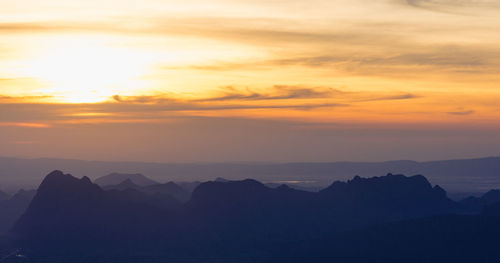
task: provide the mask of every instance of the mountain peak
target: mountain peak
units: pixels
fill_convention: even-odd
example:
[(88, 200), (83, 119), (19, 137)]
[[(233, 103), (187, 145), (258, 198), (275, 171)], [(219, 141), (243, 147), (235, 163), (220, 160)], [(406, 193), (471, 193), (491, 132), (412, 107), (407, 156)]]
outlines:
[(61, 171), (59, 170), (55, 170), (47, 175), (42, 182), (39, 188), (39, 190), (43, 191), (46, 187), (52, 187), (57, 186), (62, 187), (66, 185), (77, 184), (75, 183), (92, 184), (90, 181), (89, 177), (84, 177), (81, 179), (74, 177), (70, 174), (65, 174)]
[(68, 175), (65, 175), (62, 171), (58, 170), (54, 170), (45, 177), (44, 181), (46, 181), (59, 180), (63, 178), (68, 177)]
[(123, 185), (135, 185), (133, 181), (129, 178), (128, 178), (119, 184)]
[[(37, 231), (38, 225), (41, 221), (50, 225), (54, 223), (51, 218), (50, 214), (58, 214), (60, 217), (63, 210), (65, 215), (71, 215), (73, 212), (83, 214), (94, 205), (101, 204), (104, 191), (97, 185), (92, 183), (88, 177), (84, 177), (80, 179), (75, 177), (70, 174), (64, 174), (62, 171), (56, 170), (47, 175), (42, 182), (32, 200), (26, 212), (18, 221), (14, 227), (14, 231), (23, 231), (30, 232)], [(45, 230), (50, 231), (54, 231), (55, 226)]]
[(62, 176), (65, 174), (60, 170), (55, 170), (53, 171), (46, 176), (48, 177), (58, 176)]
[(421, 198), (428, 199), (446, 199), (446, 193), (441, 187), (437, 186), (433, 187), (425, 177), (421, 175), (417, 175), (408, 177), (400, 174), (392, 174), (390, 173), (385, 176), (368, 178), (364, 178), (356, 176), (351, 180), (344, 182), (337, 181), (328, 187), (320, 191), (321, 194), (335, 196), (347, 196), (351, 199), (355, 200), (359, 199), (368, 200), (372, 199), (391, 200), (412, 198), (417, 199)]
[(91, 184), (92, 183), (89, 177), (85, 176), (81, 178), (81, 181), (84, 183), (90, 184), (89, 183)]
[(75, 177), (70, 174), (64, 174), (62, 171), (56, 170), (47, 175), (39, 186), (37, 195), (52, 195), (56, 194), (62, 196), (65, 194), (76, 192), (102, 190), (95, 184), (93, 184), (89, 178), (85, 176), (80, 179)]

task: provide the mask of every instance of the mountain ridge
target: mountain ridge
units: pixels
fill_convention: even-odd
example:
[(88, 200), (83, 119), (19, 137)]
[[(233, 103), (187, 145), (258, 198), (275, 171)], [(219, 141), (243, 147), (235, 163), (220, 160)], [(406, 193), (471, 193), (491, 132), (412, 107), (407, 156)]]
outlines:
[[(354, 175), (369, 177), (376, 176), (390, 172), (394, 174), (423, 174), (435, 183), (445, 188), (450, 192), (457, 192), (480, 193), (489, 190), (488, 188), (500, 188), (500, 157), (450, 160), (425, 162), (403, 161), (371, 162), (339, 162), (317, 163), (300, 162), (290, 163), (196, 163), (191, 164), (167, 163), (111, 162), (69, 160), (55, 159), (32, 159), (0, 158), (0, 183), (11, 188), (32, 188), (47, 174), (56, 167), (68, 171), (80, 177), (85, 176), (96, 179), (99, 175), (123, 171), (140, 172), (149, 176), (154, 180), (159, 182), (174, 181), (178, 182), (187, 181), (206, 181), (214, 178), (221, 177), (231, 180), (241, 180), (245, 178), (253, 178), (263, 182), (284, 181), (300, 181), (305, 180), (304, 186), (327, 187), (332, 181), (350, 179)], [(479, 182), (487, 180), (491, 183), (487, 188)], [(471, 178), (477, 178), (471, 182)], [(119, 180), (116, 184), (124, 180)]]

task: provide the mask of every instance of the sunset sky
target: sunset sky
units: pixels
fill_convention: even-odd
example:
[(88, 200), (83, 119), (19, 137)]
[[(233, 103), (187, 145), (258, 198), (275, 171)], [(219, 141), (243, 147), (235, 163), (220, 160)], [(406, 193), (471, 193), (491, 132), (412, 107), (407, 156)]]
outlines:
[(84, 0), (66, 1), (0, 0), (0, 155), (24, 157), (57, 157), (78, 159), (170, 162), (249, 161), (373, 161), (397, 159), (429, 160), (500, 155), (500, 2), (496, 0), (285, 0), (215, 0), (211, 1), (173, 0)]

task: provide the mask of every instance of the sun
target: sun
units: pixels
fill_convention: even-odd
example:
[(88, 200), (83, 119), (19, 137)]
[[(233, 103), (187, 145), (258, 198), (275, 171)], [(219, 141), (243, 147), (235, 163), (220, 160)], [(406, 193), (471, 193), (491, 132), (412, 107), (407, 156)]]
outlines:
[(40, 92), (54, 96), (59, 101), (74, 103), (92, 103), (104, 101), (116, 94), (122, 94), (141, 87), (138, 78), (147, 71), (147, 58), (134, 50), (114, 47), (90, 41), (62, 41), (43, 51), (43, 55), (31, 61), (28, 70), (28, 75), (35, 78), (45, 84), (45, 88)]

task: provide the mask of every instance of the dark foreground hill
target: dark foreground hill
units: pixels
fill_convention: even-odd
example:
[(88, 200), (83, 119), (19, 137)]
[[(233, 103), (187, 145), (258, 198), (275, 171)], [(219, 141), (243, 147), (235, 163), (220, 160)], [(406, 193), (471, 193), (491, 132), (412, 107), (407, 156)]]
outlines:
[(408, 263), (435, 262), (498, 262), (500, 258), (500, 252), (498, 248), (498, 239), (500, 235), (500, 218), (485, 216), (468, 216), (448, 215), (442, 216), (409, 220), (378, 225), (340, 233), (336, 235), (326, 235), (320, 238), (296, 241), (278, 244), (269, 248), (269, 258), (266, 258), (266, 262), (374, 262), (395, 263), (404, 262)]
[[(190, 200), (184, 204), (159, 198), (134, 189), (116, 190), (104, 190), (86, 177), (79, 179), (55, 170), (45, 178), (27, 211), (18, 221), (12, 231), (15, 247), (23, 249), (31, 262), (405, 262), (468, 262), (479, 252), (475, 262), (497, 262), (497, 253), (492, 250), (495, 236), (500, 232), (500, 221), (495, 215), (496, 208), (493, 204), (485, 208), (483, 215), (457, 215), (468, 210), (461, 204), (448, 199), (444, 190), (438, 186), (433, 186), (422, 176), (387, 175), (382, 177), (364, 178), (356, 177), (348, 182), (337, 182), (318, 193), (296, 190), (283, 185), (275, 189), (254, 180), (208, 182), (200, 184), (193, 192)], [(445, 261), (447, 255), (452, 261)]]

